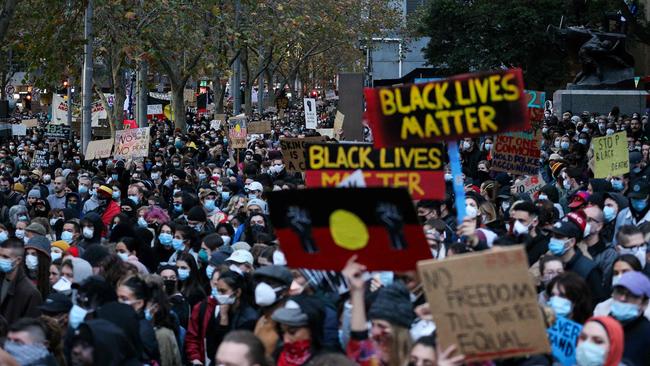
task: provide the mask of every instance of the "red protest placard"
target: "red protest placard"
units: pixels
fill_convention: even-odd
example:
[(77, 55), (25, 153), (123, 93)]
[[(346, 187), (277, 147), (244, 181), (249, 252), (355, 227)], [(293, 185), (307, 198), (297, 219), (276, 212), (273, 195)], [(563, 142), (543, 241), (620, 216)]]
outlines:
[(432, 257), (410, 197), (406, 189), (388, 188), (320, 188), (292, 191), (276, 191), (269, 194), (270, 217), (289, 267), (328, 270), (341, 270), (352, 255), (359, 255), (358, 262), (363, 263), (370, 270), (385, 270), (398, 271), (415, 270), (416, 261)]
[(432, 145), (424, 147), (403, 147), (375, 149), (370, 144), (311, 144), (307, 145), (306, 163), (307, 169), (305, 178), (307, 187), (335, 187), (357, 169), (362, 169), (365, 182), (368, 187), (406, 187), (413, 199), (444, 199), (445, 191), (443, 164), (443, 151), (441, 145)]
[(375, 146), (380, 147), (415, 145), (447, 140), (456, 140), (462, 137), (473, 137), (503, 132), (529, 129), (530, 125), (526, 98), (523, 89), (523, 78), (521, 68), (484, 73), (460, 75), (423, 84), (412, 84), (403, 86), (386, 88), (366, 88), (364, 92), (367, 104), (367, 115), (375, 140)]

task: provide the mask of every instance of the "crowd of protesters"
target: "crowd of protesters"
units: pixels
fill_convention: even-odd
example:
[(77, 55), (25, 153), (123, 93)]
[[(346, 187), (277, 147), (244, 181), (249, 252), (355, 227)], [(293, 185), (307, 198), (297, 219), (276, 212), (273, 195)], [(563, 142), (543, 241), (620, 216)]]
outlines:
[[(0, 336), (3, 341), (0, 365), (391, 365), (462, 365), (465, 358), (454, 348), (438, 348), (434, 323), (416, 271), (369, 273), (353, 256), (339, 274), (288, 267), (268, 215), (267, 192), (305, 188), (302, 174), (288, 171), (278, 144), (282, 136), (298, 137), (315, 134), (296, 123), (275, 122), (271, 135), (250, 136), (247, 149), (232, 150), (225, 129), (213, 130), (208, 119), (189, 115), (187, 131), (179, 131), (168, 120), (151, 120), (149, 157), (133, 160), (85, 160), (78, 140), (47, 139), (43, 128), (29, 129), (27, 136), (7, 138), (0, 146)], [(650, 365), (650, 288), (647, 243), (650, 239), (650, 128), (647, 116), (619, 114), (616, 108), (607, 115), (584, 113), (547, 114), (542, 124), (540, 172), (546, 184), (535, 194), (517, 195), (512, 187), (524, 177), (490, 171), (493, 138), (465, 139), (460, 143), (466, 189), (466, 218), (457, 226), (450, 174), (446, 174), (446, 200), (414, 202), (434, 259), (523, 243), (532, 275), (539, 289), (539, 307), (583, 325), (576, 347), (577, 365)], [(596, 180), (587, 165), (591, 138), (627, 131), (630, 173)], [(482, 363), (500, 365), (557, 365), (550, 354)], [(45, 165), (33, 158), (36, 151), (48, 151)]]

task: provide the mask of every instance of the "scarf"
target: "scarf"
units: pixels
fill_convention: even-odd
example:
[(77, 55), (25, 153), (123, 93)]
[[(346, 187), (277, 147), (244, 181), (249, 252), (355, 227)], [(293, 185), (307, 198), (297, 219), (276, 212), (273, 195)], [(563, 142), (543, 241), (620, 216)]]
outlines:
[(311, 356), (311, 340), (304, 340), (284, 344), (283, 349), (278, 360), (277, 366), (294, 366), (303, 365)]

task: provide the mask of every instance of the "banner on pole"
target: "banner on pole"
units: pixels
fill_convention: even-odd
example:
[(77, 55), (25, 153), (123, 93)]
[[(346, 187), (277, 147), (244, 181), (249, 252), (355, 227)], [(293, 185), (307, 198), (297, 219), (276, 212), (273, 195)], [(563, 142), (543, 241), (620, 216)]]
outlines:
[(229, 131), (230, 147), (235, 148), (246, 148), (247, 144), (246, 140), (248, 132), (247, 131), (247, 120), (245, 116), (237, 116), (229, 119), (228, 121), (229, 127)]
[(115, 140), (115, 146), (114, 159), (123, 159), (145, 157), (148, 155), (150, 134), (150, 127), (145, 127), (143, 128), (137, 128), (121, 130), (116, 131)]
[(366, 144), (307, 144), (305, 181), (308, 187), (335, 187), (357, 170), (362, 171), (367, 187), (384, 187), (407, 188), (413, 199), (445, 199), (445, 187), (443, 165), (443, 151), (440, 145), (421, 147), (403, 147), (374, 149), (372, 145)]
[(385, 147), (423, 144), (445, 140), (457, 140), (462, 137), (474, 137), (512, 131), (529, 129), (530, 125), (525, 96), (523, 90), (523, 78), (521, 68), (493, 72), (461, 75), (424, 84), (414, 84), (396, 87), (366, 88), (364, 92), (367, 104), (367, 115), (377, 147)]
[(317, 129), (317, 109), (316, 102), (314, 98), (304, 98), (304, 109), (305, 125), (307, 129)]
[(53, 93), (51, 108), (52, 106), (52, 118), (50, 124), (67, 124), (68, 105), (64, 97), (57, 94)]
[(107, 117), (107, 112), (103, 105), (101, 101), (97, 101), (92, 104), (91, 117), (91, 127), (100, 127), (99, 120), (102, 119), (106, 119)]

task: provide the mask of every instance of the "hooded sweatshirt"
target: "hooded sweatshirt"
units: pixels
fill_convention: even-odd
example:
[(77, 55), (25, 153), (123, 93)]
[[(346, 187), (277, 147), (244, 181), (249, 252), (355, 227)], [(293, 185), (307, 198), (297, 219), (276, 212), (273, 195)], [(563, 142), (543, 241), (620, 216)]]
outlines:
[(85, 326), (92, 336), (91, 342), (94, 348), (93, 354), (95, 366), (130, 366), (141, 365), (131, 347), (127, 338), (122, 330), (112, 323), (103, 319), (93, 319), (81, 324), (80, 329)]

